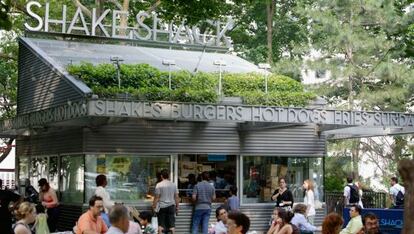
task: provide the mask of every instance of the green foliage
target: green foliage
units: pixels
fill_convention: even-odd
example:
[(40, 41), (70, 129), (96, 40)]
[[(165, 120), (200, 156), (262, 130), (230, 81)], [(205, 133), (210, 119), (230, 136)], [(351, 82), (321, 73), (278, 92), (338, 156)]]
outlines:
[(4, 32), (1, 37), (0, 44), (0, 53), (5, 57), (0, 59), (0, 90), (1, 98), (2, 105), (0, 105), (0, 113), (2, 113), (1, 119), (5, 119), (14, 117), (16, 113), (15, 109), (17, 94), (17, 72), (18, 68), (17, 59), (17, 52), (18, 50), (16, 41), (14, 40), (15, 36), (8, 32)]
[[(94, 93), (102, 97), (117, 97), (118, 94), (126, 93), (135, 99), (157, 101), (171, 101), (205, 103), (214, 103), (218, 101), (217, 91), (218, 77), (218, 73), (204, 73), (200, 72), (193, 74), (186, 71), (171, 72), (172, 90), (168, 90), (168, 72), (163, 72), (146, 64), (128, 65), (121, 65), (121, 87), (118, 89), (118, 84), (115, 67), (111, 64), (101, 64), (95, 66), (89, 63), (82, 63), (78, 65), (71, 65), (67, 67), (69, 73), (81, 79), (92, 89)], [(223, 91), (225, 96), (242, 96), (246, 104), (257, 105), (294, 106), (304, 106), (316, 96), (313, 93), (305, 92), (302, 85), (298, 82), (286, 76), (274, 75), (268, 75), (268, 94), (264, 93), (265, 79), (263, 75), (251, 73), (249, 74), (231, 74), (225, 73), (223, 76)]]
[(325, 179), (325, 190), (329, 192), (338, 191), (342, 191), (344, 187), (343, 179), (342, 181), (340, 178), (333, 176), (326, 176)]

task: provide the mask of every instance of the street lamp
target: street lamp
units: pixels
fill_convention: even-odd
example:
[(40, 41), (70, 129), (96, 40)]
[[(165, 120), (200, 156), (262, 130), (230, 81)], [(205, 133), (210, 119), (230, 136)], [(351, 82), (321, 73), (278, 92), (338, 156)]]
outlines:
[(169, 88), (171, 91), (171, 66), (176, 64), (175, 61), (176, 60), (173, 60), (163, 59), (162, 62), (163, 65), (167, 65), (168, 66), (169, 76)]
[(266, 63), (259, 63), (258, 65), (259, 69), (263, 69), (265, 72), (265, 92), (267, 95), (268, 91), (268, 73), (271, 67), (270, 64)]
[(217, 66), (219, 66), (219, 80), (218, 95), (221, 96), (222, 88), (222, 66), (226, 66), (226, 62), (223, 60), (215, 60), (213, 64)]
[(121, 87), (120, 70), (120, 62), (124, 61), (121, 57), (113, 56), (115, 57), (110, 57), (110, 61), (115, 65), (117, 69), (117, 73), (118, 87), (119, 88)]

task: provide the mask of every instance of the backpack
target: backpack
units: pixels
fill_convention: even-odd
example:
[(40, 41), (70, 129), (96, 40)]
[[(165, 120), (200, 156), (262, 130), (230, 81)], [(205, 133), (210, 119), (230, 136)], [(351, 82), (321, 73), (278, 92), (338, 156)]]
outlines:
[(358, 203), (359, 201), (359, 190), (357, 186), (355, 185), (348, 185), (349, 188), (350, 186), (350, 194), (349, 203)]
[(396, 206), (403, 206), (404, 204), (404, 195), (401, 190), (399, 190), (395, 198), (395, 202)]

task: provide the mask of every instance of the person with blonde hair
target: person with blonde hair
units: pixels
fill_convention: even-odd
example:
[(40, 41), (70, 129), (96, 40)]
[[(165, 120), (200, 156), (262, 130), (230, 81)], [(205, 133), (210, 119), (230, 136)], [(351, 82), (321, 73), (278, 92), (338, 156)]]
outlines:
[(21, 203), (16, 211), (16, 217), (18, 220), (15, 225), (13, 229), (15, 234), (31, 234), (32, 232), (29, 226), (29, 224), (34, 223), (36, 219), (36, 210), (34, 205), (28, 202), (24, 202), (22, 203)]
[(316, 214), (315, 205), (314, 188), (314, 184), (312, 180), (308, 179), (306, 179), (303, 184), (303, 188), (305, 189), (304, 203), (307, 207), (306, 215), (309, 222), (309, 223), (313, 225), (314, 223), (314, 219)]

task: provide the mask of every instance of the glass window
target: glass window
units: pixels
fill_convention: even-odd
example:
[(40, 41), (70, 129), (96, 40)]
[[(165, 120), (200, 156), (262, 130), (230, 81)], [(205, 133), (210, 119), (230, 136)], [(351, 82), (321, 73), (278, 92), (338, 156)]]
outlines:
[(61, 159), (61, 186), (60, 190), (61, 194), (61, 201), (69, 203), (83, 203), (84, 201), (83, 197), (84, 187), (84, 155), (78, 155), (76, 156), (62, 156)]
[(58, 157), (56, 156), (52, 156), (54, 157), (49, 157), (49, 170), (48, 181), (51, 187), (56, 190), (58, 189)]
[(107, 177), (108, 184), (105, 189), (110, 193), (111, 200), (126, 202), (151, 201), (153, 198), (155, 186), (157, 182), (157, 174), (163, 169), (170, 169), (170, 156), (150, 156), (128, 155), (108, 155), (103, 154), (99, 155), (86, 155), (86, 171), (85, 175), (86, 191), (86, 199), (89, 199), (94, 193), (96, 188), (95, 177), (100, 174), (105, 174)]
[(243, 156), (243, 179), (242, 177), (243, 190), (242, 199), (243, 203), (254, 203), (271, 202), (271, 196), (278, 187), (278, 178), (285, 178), (288, 187), (292, 192), (295, 202), (303, 202), (304, 192), (302, 187), (303, 181), (310, 178), (315, 182), (315, 199), (320, 200), (322, 199), (322, 179), (323, 171), (322, 158), (289, 157), (248, 156)]
[(196, 154), (186, 154), (184, 155), (178, 155), (178, 185), (181, 202), (186, 203), (190, 203), (191, 201), (192, 190), (195, 184), (201, 180), (200, 174), (204, 171), (210, 172), (210, 181), (214, 186), (216, 190), (216, 198), (215, 202), (224, 202), (229, 195), (229, 187), (236, 184), (236, 155)]
[(29, 158), (27, 157), (18, 157), (18, 161), (19, 179), (21, 181), (29, 178)]
[(42, 178), (48, 178), (48, 158), (46, 157), (32, 157), (31, 160), (30, 165), (31, 163), (30, 169), (29, 167), (30, 181), (31, 185), (35, 187), (36, 188), (38, 184), (38, 181)]

